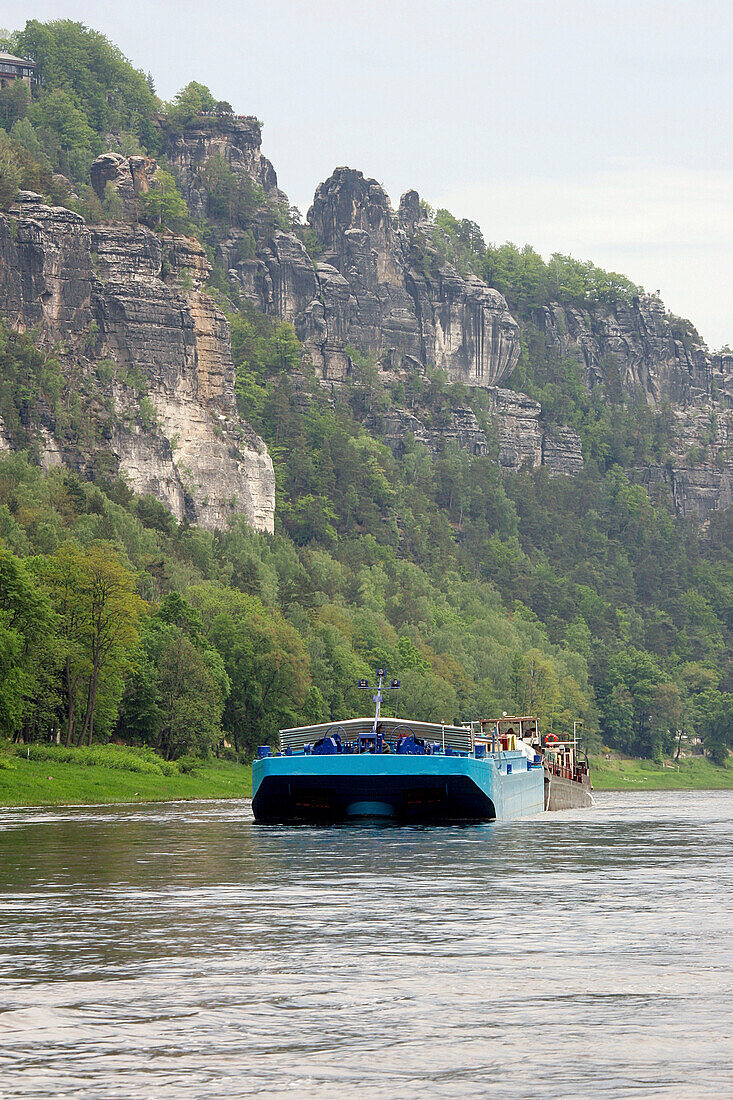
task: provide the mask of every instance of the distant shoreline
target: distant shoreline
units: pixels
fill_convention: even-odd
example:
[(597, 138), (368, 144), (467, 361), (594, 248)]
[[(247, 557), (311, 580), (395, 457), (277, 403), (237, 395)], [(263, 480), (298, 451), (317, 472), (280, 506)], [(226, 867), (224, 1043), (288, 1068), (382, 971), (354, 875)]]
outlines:
[[(247, 765), (218, 761), (203, 761), (190, 771), (176, 771), (172, 774), (146, 774), (116, 766), (64, 762), (51, 759), (27, 760), (21, 755), (3, 755), (0, 759), (0, 808), (127, 804), (189, 800), (235, 799), (252, 797), (251, 770)], [(609, 761), (604, 757), (591, 758), (591, 778), (595, 791), (690, 790), (712, 790), (733, 789), (733, 762), (719, 768), (701, 756), (680, 761), (679, 771), (650, 761), (613, 755)]]
[(668, 766), (637, 758), (627, 758), (612, 754), (610, 761), (604, 757), (592, 757), (590, 762), (591, 770), (591, 781), (595, 790), (603, 791), (650, 790), (710, 790), (733, 789), (733, 764), (730, 759), (725, 766), (716, 766), (708, 758), (692, 757), (680, 760), (679, 765)]
[(43, 760), (27, 760), (22, 757), (11, 757), (9, 766), (0, 766), (0, 807), (7, 808), (25, 806), (32, 807), (115, 804), (139, 802), (245, 798), (251, 796), (251, 769), (245, 765), (215, 761), (202, 763), (191, 772), (168, 774), (142, 774), (120, 768)]

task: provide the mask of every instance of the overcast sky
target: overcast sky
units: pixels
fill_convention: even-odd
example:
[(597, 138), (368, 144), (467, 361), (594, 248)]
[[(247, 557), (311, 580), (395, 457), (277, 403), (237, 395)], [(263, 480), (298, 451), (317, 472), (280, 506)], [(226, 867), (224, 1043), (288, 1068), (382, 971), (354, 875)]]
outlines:
[(27, 18), (74, 18), (106, 33), (139, 68), (152, 72), (159, 95), (167, 99), (192, 78), (201, 81), (240, 112), (264, 120), (264, 152), (274, 162), (281, 186), (305, 213), (317, 184), (338, 165), (349, 165), (382, 182), (396, 205), (402, 192), (414, 186), (432, 205), (479, 222), (488, 241), (530, 243), (546, 256), (557, 250), (623, 273), (652, 290), (659, 290), (669, 309), (691, 318), (712, 348), (733, 342), (733, 0), (383, 0), (130, 0), (115, 4), (77, 0), (0, 2), (0, 25), (13, 29)]

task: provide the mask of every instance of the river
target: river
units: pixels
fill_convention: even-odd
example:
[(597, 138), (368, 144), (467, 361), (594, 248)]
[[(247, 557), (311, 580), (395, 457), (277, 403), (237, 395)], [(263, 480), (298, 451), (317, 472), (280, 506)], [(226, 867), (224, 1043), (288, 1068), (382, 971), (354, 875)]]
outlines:
[(0, 810), (0, 1098), (233, 1098), (244, 1096), (334, 1098), (527, 1097), (721, 1097), (733, 1094), (733, 792), (597, 794), (597, 807), (510, 823), (456, 828), (282, 828), (254, 826), (248, 802), (193, 803), (58, 810)]

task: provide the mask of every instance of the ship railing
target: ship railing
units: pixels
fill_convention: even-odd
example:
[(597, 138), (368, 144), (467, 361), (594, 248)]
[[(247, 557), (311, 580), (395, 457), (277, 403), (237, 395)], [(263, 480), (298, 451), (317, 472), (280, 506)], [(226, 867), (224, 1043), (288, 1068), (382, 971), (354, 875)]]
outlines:
[(584, 765), (578, 766), (575, 768), (567, 767), (548, 762), (545, 762), (545, 766), (550, 774), (562, 778), (578, 782), (582, 782), (584, 776), (588, 774), (588, 770)]
[[(412, 736), (427, 743), (436, 744), (460, 752), (473, 752), (474, 741), (470, 727), (413, 721), (405, 719), (379, 717), (378, 736), (389, 742), (396, 742), (400, 736)], [(306, 745), (312, 745), (327, 736), (338, 734), (343, 745), (359, 742), (359, 738), (373, 733), (374, 718), (358, 718), (339, 722), (289, 728), (280, 730), (280, 751), (303, 752)]]

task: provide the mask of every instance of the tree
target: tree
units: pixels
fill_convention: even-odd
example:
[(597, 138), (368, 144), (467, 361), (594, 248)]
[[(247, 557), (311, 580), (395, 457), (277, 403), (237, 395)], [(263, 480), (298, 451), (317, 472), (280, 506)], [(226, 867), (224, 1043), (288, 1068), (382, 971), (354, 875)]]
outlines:
[(22, 560), (0, 546), (0, 731), (6, 736), (14, 736), (22, 730), (42, 702), (46, 703), (43, 719), (50, 725), (55, 701), (52, 685), (55, 656), (55, 634), (56, 620), (47, 597), (38, 587), (33, 576)]
[(144, 219), (154, 226), (167, 228), (177, 232), (186, 230), (189, 224), (188, 209), (172, 174), (160, 169), (155, 175), (154, 186), (141, 197), (141, 206)]
[(50, 172), (50, 162), (45, 154), (32, 124), (28, 118), (21, 118), (12, 126), (11, 137), (15, 143), (25, 149), (28, 154), (46, 171)]
[(144, 74), (134, 68), (117, 47), (101, 34), (69, 19), (43, 23), (31, 19), (17, 36), (17, 52), (36, 61), (40, 106), (47, 96), (61, 89), (83, 116), (95, 137), (94, 144), (95, 152), (102, 152), (103, 136), (110, 132), (134, 134), (148, 151), (154, 154), (160, 150), (160, 137), (154, 122), (158, 101)]
[(158, 703), (161, 720), (156, 748), (168, 759), (174, 759), (186, 753), (206, 757), (222, 736), (221, 723), (223, 708), (223, 691), (205, 658), (180, 629), (176, 629), (171, 639), (162, 651), (157, 675)]
[(699, 721), (698, 730), (702, 735), (704, 747), (713, 762), (720, 767), (728, 760), (729, 751), (733, 746), (733, 693), (705, 692), (706, 700), (698, 704)]
[(400, 697), (399, 701), (401, 713), (418, 721), (437, 721), (451, 724), (459, 719), (459, 701), (455, 688), (430, 670), (424, 671), (414, 668), (406, 671), (401, 677)]
[(682, 691), (677, 684), (670, 682), (659, 684), (655, 687), (650, 706), (650, 754), (652, 759), (661, 762), (663, 756), (670, 754), (685, 722), (685, 699)]
[(4, 131), (0, 131), (0, 208), (6, 208), (14, 200), (20, 186), (22, 171), (11, 139)]
[(177, 93), (172, 103), (166, 105), (166, 111), (169, 122), (175, 127), (183, 127), (197, 117), (214, 112), (217, 102), (208, 87), (195, 81), (191, 81)]
[(210, 217), (226, 224), (239, 224), (245, 226), (250, 223), (255, 212), (265, 201), (264, 190), (245, 176), (236, 174), (222, 155), (214, 154), (208, 158), (198, 173), (198, 182), (207, 195), (207, 211)]
[(537, 715), (550, 725), (559, 703), (560, 692), (557, 673), (551, 660), (537, 648), (531, 648), (525, 653), (516, 653), (512, 654), (511, 677), (511, 691), (512, 701), (520, 714)]
[(276, 611), (267, 609), (255, 597), (208, 588), (200, 588), (190, 593), (192, 601), (200, 606), (204, 621), (209, 620), (208, 637), (222, 658), (231, 686), (224, 713), (224, 725), (233, 738), (236, 748), (252, 751), (257, 744), (273, 741), (280, 726), (297, 724), (311, 684), (307, 651), (297, 630)]
[(109, 543), (97, 542), (85, 549), (73, 542), (67, 542), (49, 557), (38, 561), (39, 572), (45, 582), (58, 618), (63, 652), (63, 676), (66, 701), (66, 744), (92, 742), (100, 690), (111, 696), (111, 701), (105, 698), (105, 711), (114, 719), (122, 686), (120, 678), (131, 669), (139, 641), (138, 626), (144, 606), (134, 590), (134, 578)]
[(70, 94), (59, 87), (40, 98), (31, 108), (30, 117), (35, 129), (45, 136), (47, 145), (56, 151), (59, 166), (61, 170), (78, 178), (85, 175), (93, 158), (93, 151), (99, 144), (85, 114), (75, 103)]
[(0, 89), (0, 123), (7, 131), (19, 120), (24, 118), (27, 113), (30, 102), (30, 95), (26, 83), (20, 80), (15, 80), (7, 87)]
[[(599, 689), (599, 700), (601, 708), (601, 724), (604, 735), (610, 743), (631, 753), (649, 758), (657, 754), (662, 743), (661, 730), (680, 702), (674, 694), (664, 687), (665, 675), (657, 659), (651, 653), (629, 646), (611, 656), (605, 678)], [(660, 709), (657, 717), (654, 707)]]

